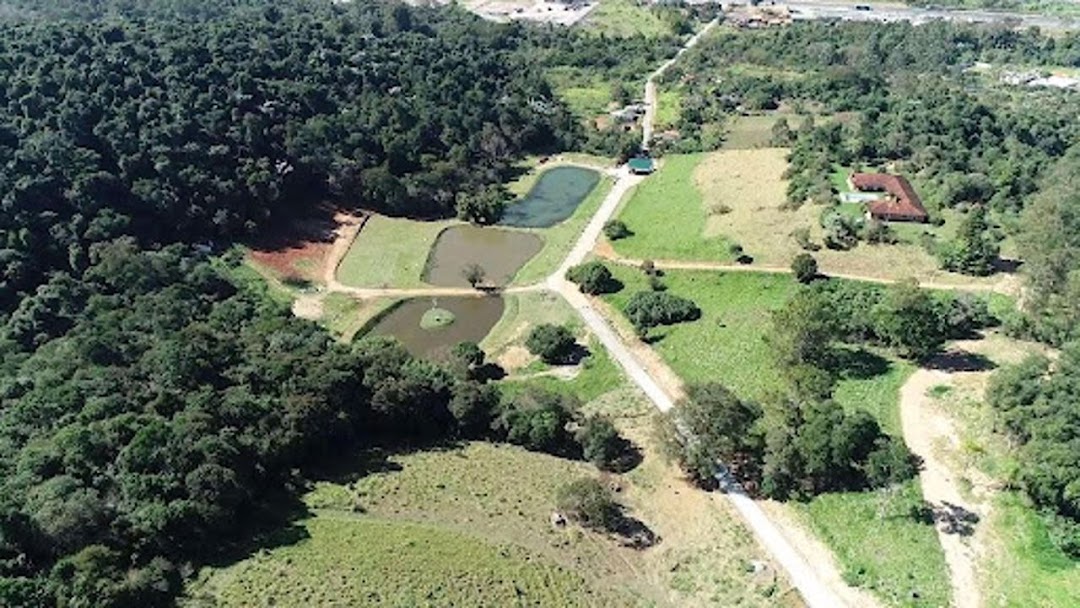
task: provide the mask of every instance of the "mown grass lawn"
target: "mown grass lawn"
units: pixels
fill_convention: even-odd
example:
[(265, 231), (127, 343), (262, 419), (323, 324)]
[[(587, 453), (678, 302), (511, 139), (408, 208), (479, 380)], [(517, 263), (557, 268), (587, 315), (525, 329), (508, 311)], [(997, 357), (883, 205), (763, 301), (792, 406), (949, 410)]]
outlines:
[[(771, 311), (780, 307), (800, 287), (790, 276), (759, 273), (726, 273), (695, 271), (668, 271), (662, 280), (670, 293), (692, 299), (703, 311), (699, 321), (653, 330), (654, 349), (687, 383), (715, 381), (725, 384), (743, 398), (757, 400), (783, 388), (781, 374), (773, 362), (764, 338), (769, 328)], [(849, 581), (872, 591), (893, 606), (946, 606), (949, 595), (944, 559), (933, 527), (911, 519), (906, 508), (922, 498), (916, 481), (910, 481), (886, 502), (881, 493), (865, 492), (823, 495), (805, 504), (791, 503), (791, 507), (834, 551)], [(838, 382), (833, 399), (846, 408), (870, 411), (888, 433), (900, 434), (899, 389), (913, 370), (913, 365), (871, 351), (852, 347), (846, 350), (852, 363)], [(620, 311), (633, 293), (647, 287), (643, 275), (638, 269), (612, 266), (613, 273), (625, 286), (621, 292), (604, 297)], [(910, 592), (920, 593), (921, 601), (912, 601)]]
[(349, 250), (338, 269), (337, 278), (342, 284), (358, 287), (387, 287), (412, 288), (424, 286), (421, 276), (430, 250), (441, 230), (459, 222), (451, 221), (424, 222), (376, 215), (369, 219)]
[(616, 251), (623, 256), (640, 259), (684, 259), (718, 261), (730, 261), (732, 257), (727, 240), (719, 235), (708, 239), (704, 235), (707, 217), (701, 193), (695, 184), (694, 170), (705, 156), (702, 154), (667, 156), (656, 173), (637, 187), (619, 212), (618, 217), (627, 224), (634, 235), (611, 243)]
[(543, 280), (558, 268), (603, 200), (612, 189), (613, 183), (609, 177), (602, 175), (599, 182), (566, 220), (548, 228), (526, 229), (542, 237), (544, 244), (540, 252), (532, 258), (515, 274), (512, 284), (519, 285), (526, 285)]
[(368, 321), (377, 316), (394, 302), (394, 298), (380, 298), (361, 300), (343, 293), (334, 292), (326, 294), (322, 301), (323, 314), (318, 322), (324, 326), (336, 337), (346, 342), (350, 342)]

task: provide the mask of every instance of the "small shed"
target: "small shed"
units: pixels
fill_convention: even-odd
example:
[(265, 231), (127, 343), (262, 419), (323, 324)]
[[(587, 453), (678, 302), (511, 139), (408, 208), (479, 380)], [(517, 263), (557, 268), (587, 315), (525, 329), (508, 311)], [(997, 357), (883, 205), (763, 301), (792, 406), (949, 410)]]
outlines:
[(636, 157), (629, 160), (628, 165), (631, 172), (636, 175), (647, 175), (652, 173), (655, 169), (655, 164), (653, 159), (648, 157)]

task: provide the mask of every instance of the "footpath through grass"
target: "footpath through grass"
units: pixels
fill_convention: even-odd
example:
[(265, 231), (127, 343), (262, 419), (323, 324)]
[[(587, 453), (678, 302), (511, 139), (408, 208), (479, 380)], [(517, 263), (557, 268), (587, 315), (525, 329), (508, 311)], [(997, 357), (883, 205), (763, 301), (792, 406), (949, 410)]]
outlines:
[(695, 184), (694, 173), (704, 154), (666, 156), (659, 170), (635, 189), (617, 216), (627, 224), (633, 235), (612, 243), (616, 251), (623, 256), (640, 259), (685, 259), (705, 261), (730, 261), (732, 257), (727, 240), (723, 236), (704, 237), (707, 217), (701, 193)]
[[(691, 299), (703, 310), (699, 321), (653, 330), (654, 349), (687, 383), (715, 381), (725, 384), (744, 399), (761, 400), (771, 392), (783, 389), (780, 371), (776, 368), (764, 339), (770, 324), (770, 312), (782, 306), (800, 287), (790, 276), (759, 273), (726, 273), (695, 271), (668, 271), (662, 280), (670, 293)], [(948, 604), (949, 589), (944, 558), (934, 528), (911, 518), (908, 507), (922, 500), (917, 481), (910, 481), (894, 493), (864, 492), (823, 495), (805, 504), (792, 503), (788, 506), (834, 551), (849, 583), (871, 590), (890, 605), (935, 607)], [(837, 386), (834, 399), (845, 408), (870, 411), (888, 433), (899, 434), (899, 389), (914, 367), (866, 350), (849, 348), (849, 364)], [(638, 269), (612, 265), (613, 274), (626, 285), (621, 292), (604, 297), (620, 311), (634, 292), (647, 288), (644, 276)], [(912, 599), (911, 592), (919, 593), (919, 599)]]

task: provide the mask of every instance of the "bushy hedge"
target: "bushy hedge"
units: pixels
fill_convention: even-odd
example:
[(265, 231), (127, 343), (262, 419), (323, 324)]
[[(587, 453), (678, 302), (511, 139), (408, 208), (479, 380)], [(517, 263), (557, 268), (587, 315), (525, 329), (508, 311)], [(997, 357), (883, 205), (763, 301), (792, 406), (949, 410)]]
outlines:
[(668, 325), (699, 319), (701, 314), (700, 308), (691, 300), (663, 291), (641, 291), (633, 295), (627, 303), (624, 311), (627, 317), (639, 331), (646, 331), (650, 328), (661, 325)]

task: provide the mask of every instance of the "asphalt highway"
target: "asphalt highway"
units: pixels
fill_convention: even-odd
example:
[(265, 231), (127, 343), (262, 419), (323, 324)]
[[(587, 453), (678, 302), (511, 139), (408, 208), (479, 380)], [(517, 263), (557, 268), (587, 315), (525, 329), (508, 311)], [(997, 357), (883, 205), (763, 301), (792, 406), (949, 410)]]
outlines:
[(1037, 27), (1044, 30), (1055, 30), (1059, 31), (1080, 29), (1080, 19), (1037, 14), (983, 10), (952, 10), (941, 8), (920, 8), (899, 4), (856, 2), (841, 0), (794, 0), (786, 2), (775, 2), (762, 3), (789, 7), (795, 20), (826, 19), (836, 19), (854, 21), (873, 21), (882, 22), (907, 21), (917, 24), (938, 20), (943, 20), (956, 22), (1001, 24), (1013, 27)]

